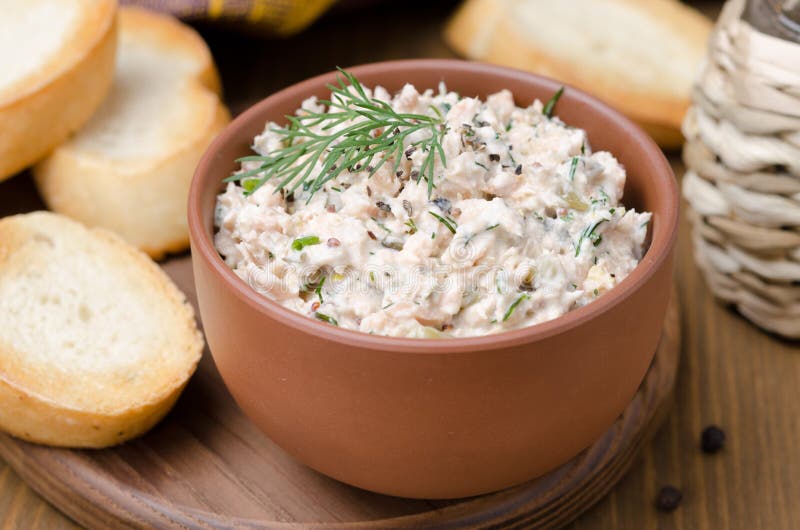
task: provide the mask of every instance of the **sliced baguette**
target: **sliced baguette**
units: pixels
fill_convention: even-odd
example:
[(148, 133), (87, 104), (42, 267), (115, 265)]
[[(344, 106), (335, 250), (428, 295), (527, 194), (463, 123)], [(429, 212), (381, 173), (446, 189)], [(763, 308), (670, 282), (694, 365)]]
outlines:
[(71, 447), (103, 447), (119, 443), (146, 432), (170, 410), (198, 363), (204, 345), (191, 307), (169, 278), (148, 257), (113, 234), (99, 229), (91, 230), (61, 215), (39, 212), (0, 219), (0, 429), (32, 442)]
[(680, 124), (689, 104), (690, 91), (696, 71), (702, 59), (711, 27), (710, 21), (697, 11), (674, 0), (466, 0), (445, 28), (445, 39), (456, 52), (467, 57), (528, 70), (557, 79), (593, 94), (615, 107), (643, 126), (663, 147), (672, 148), (681, 145)]
[(116, 0), (0, 0), (0, 182), (39, 160), (84, 124), (97, 109), (109, 91), (113, 77), (116, 43)]
[(117, 70), (111, 94), (85, 128), (35, 167), (34, 174), (41, 194), (49, 208), (91, 226), (108, 228), (155, 258), (188, 247), (186, 205), (189, 185), (195, 166), (208, 144), (229, 120), (229, 113), (219, 99), (220, 83), (208, 48), (196, 32), (171, 17), (135, 8), (121, 8), (120, 13), (120, 41)]

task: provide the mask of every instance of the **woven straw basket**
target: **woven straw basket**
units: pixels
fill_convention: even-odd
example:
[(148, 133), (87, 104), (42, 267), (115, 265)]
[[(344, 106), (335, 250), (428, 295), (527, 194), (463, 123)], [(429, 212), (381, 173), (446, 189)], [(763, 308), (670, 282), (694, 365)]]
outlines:
[(731, 0), (726, 5), (711, 38), (709, 52), (693, 92), (693, 104), (682, 126), (687, 141), (683, 154), (688, 169), (683, 182), (683, 194), (689, 203), (696, 259), (715, 295), (736, 306), (740, 313), (762, 328), (789, 338), (800, 339), (800, 45), (762, 33), (741, 19), (745, 0)]

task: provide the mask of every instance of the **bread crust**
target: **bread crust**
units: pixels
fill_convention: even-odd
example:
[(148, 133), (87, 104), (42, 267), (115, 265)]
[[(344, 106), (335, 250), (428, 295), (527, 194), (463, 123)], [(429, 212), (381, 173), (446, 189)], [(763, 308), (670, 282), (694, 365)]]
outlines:
[[(468, 0), (456, 13), (446, 26), (444, 38), (454, 51), (471, 58), (531, 71), (557, 79), (593, 94), (621, 111), (638, 123), (664, 148), (680, 147), (683, 138), (680, 132), (681, 121), (689, 106), (689, 94), (677, 95), (655, 90), (646, 91), (626, 87), (612, 76), (597, 75), (597, 71), (589, 68), (583, 69), (562, 59), (551, 50), (533, 47), (520, 31), (510, 12), (490, 17), (480, 15), (487, 10), (506, 10), (508, 3), (504, 1)], [(711, 28), (711, 22), (692, 9), (677, 2), (664, 0), (641, 1), (637, 0), (615, 0), (619, 4), (644, 13), (649, 17), (680, 29), (680, 35), (700, 49), (704, 49)], [(488, 20), (491, 26), (488, 30), (482, 21)], [(481, 31), (489, 34), (478, 35)]]
[[(181, 343), (188, 345), (187, 351), (164, 352), (181, 358), (180, 368), (162, 378), (158, 387), (153, 386), (138, 396), (127, 396), (123, 402), (99, 395), (82, 406), (66, 400), (62, 394), (75, 391), (75, 382), (61, 379), (69, 376), (60, 373), (54, 365), (50, 371), (46, 366), (31, 367), (26, 356), (10, 350), (8, 345), (0, 341), (0, 429), (20, 438), (33, 442), (68, 447), (97, 448), (118, 444), (144, 433), (168, 413), (196, 368), (202, 353), (204, 341), (197, 327), (193, 310), (183, 295), (160, 268), (145, 255), (115, 235), (102, 229), (85, 230), (80, 237), (96, 238), (106, 253), (119, 253), (126, 264), (136, 269), (142, 280), (164, 296), (159, 300), (153, 300), (153, 304), (168, 304), (181, 323), (181, 330), (168, 330), (173, 333), (183, 333)], [(77, 223), (59, 215), (46, 212), (37, 212), (0, 219), (0, 276), (10, 257), (41, 232), (52, 238), (69, 238)], [(55, 374), (44, 391), (32, 379), (42, 369)]]
[(86, 123), (108, 94), (113, 78), (117, 39), (116, 0), (99, 0), (85, 6), (90, 12), (85, 14), (81, 28), (71, 42), (65, 44), (64, 49), (35, 73), (0, 91), (0, 181), (4, 180), (45, 156), (55, 147)]
[[(136, 8), (125, 7), (120, 10), (122, 32), (131, 31), (134, 39), (138, 32), (145, 32), (149, 43), (155, 42), (166, 51), (192, 55), (199, 66), (196, 74), (181, 88), (183, 100), (196, 109), (191, 134), (170, 139), (169, 147), (162, 155), (137, 159), (135, 164), (117, 160), (102, 154), (102, 148), (92, 152), (75, 148), (74, 143), (80, 135), (56, 149), (52, 154), (34, 167), (33, 174), (41, 195), (49, 208), (91, 226), (103, 227), (116, 233), (154, 258), (159, 259), (170, 253), (184, 251), (189, 245), (186, 204), (189, 185), (196, 165), (208, 145), (230, 120), (229, 112), (219, 99), (220, 81), (210, 53), (204, 41), (191, 29), (171, 17)], [(136, 87), (145, 91), (150, 87)]]

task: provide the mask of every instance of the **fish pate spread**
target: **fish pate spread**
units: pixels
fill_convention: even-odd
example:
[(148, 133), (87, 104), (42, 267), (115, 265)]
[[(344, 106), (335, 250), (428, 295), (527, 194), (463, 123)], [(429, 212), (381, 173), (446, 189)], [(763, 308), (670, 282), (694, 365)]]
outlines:
[[(507, 89), (491, 95), (485, 101), (448, 91), (444, 85), (421, 92), (408, 84), (397, 93), (360, 87), (366, 98), (401, 116), (417, 114), (438, 118), (439, 146), (419, 141), (432, 133), (423, 128), (402, 137), (402, 146), (383, 155), (387, 163), (353, 164), (320, 185), (281, 186), (279, 177), (260, 182), (255, 189), (244, 180), (229, 183), (217, 199), (215, 245), (228, 266), (257, 291), (289, 309), (330, 324), (367, 333), (403, 337), (463, 337), (484, 335), (546, 322), (595, 300), (618, 284), (637, 266), (644, 252), (650, 213), (637, 212), (621, 205), (626, 176), (624, 167), (608, 152), (592, 152), (585, 131), (565, 124), (538, 100), (526, 108), (518, 107)], [(285, 130), (270, 122), (253, 143), (254, 151), (264, 158), (287, 146)], [(308, 123), (309, 134), (331, 134), (370, 118), (364, 113), (331, 124), (323, 120)], [(336, 113), (342, 109), (310, 97), (296, 115)], [(314, 152), (303, 156), (312, 157), (310, 179), (335, 167)], [(261, 161), (244, 159), (241, 171), (257, 179)], [(373, 136), (391, 132), (376, 127)], [(441, 156), (428, 158), (434, 148)]]

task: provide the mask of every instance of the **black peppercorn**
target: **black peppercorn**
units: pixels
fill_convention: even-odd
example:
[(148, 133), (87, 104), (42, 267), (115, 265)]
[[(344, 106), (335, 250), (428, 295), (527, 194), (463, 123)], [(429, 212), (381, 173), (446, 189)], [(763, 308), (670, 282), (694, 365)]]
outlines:
[(659, 492), (656, 501), (656, 505), (659, 510), (666, 511), (672, 511), (678, 507), (682, 499), (682, 492), (673, 486), (664, 486)]
[(723, 448), (725, 440), (725, 434), (723, 430), (716, 426), (712, 425), (704, 429), (701, 436), (701, 448), (704, 453), (715, 453)]

